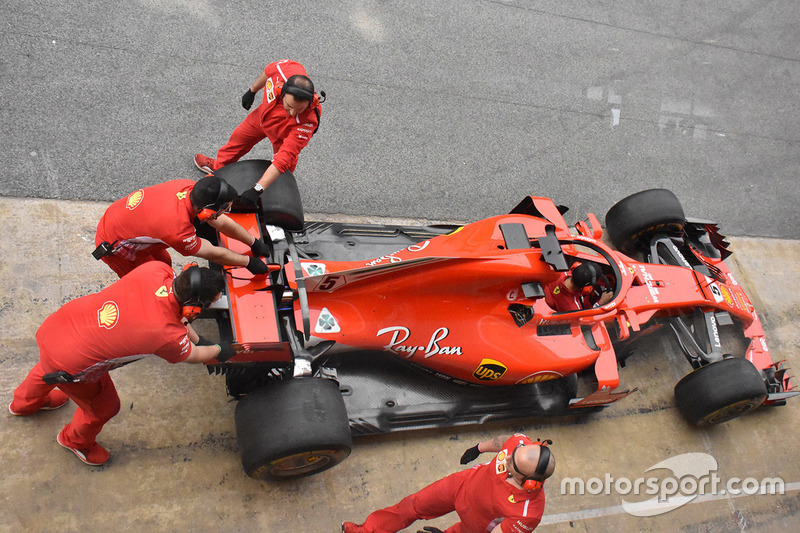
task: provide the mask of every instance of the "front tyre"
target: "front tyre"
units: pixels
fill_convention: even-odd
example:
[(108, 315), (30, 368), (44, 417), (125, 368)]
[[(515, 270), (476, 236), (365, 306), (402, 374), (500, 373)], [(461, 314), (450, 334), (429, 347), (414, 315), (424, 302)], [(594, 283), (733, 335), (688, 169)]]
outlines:
[(674, 391), (678, 410), (687, 421), (698, 426), (722, 423), (753, 411), (763, 403), (767, 396), (767, 390), (761, 374), (751, 362), (743, 358), (731, 358), (705, 365), (689, 373), (676, 384)]
[(346, 410), (337, 382), (329, 379), (315, 378), (291, 378), (268, 385), (242, 398), (237, 405), (235, 412), (236, 430), (243, 467), (248, 476), (262, 480), (275, 480), (297, 478), (321, 472), (338, 464), (349, 456), (352, 446), (352, 439)]
[(608, 236), (616, 248), (628, 254), (637, 250), (645, 251), (647, 244), (647, 237), (655, 233), (681, 234), (686, 223), (682, 206), (675, 194), (666, 189), (649, 189), (631, 195), (616, 203), (607, 213), (605, 220)]

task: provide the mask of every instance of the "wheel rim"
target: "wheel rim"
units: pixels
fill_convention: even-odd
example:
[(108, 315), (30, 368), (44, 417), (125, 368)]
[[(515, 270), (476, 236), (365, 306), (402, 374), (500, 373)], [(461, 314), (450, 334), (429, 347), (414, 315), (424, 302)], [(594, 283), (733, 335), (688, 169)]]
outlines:
[(747, 399), (729, 405), (717, 410), (705, 417), (704, 421), (709, 424), (716, 424), (725, 422), (743, 415), (759, 407), (763, 401), (763, 399)]
[(313, 451), (304, 452), (277, 459), (271, 462), (269, 466), (269, 474), (274, 477), (280, 478), (285, 477), (295, 477), (322, 470), (334, 466), (346, 458), (347, 452), (343, 450), (311, 450)]

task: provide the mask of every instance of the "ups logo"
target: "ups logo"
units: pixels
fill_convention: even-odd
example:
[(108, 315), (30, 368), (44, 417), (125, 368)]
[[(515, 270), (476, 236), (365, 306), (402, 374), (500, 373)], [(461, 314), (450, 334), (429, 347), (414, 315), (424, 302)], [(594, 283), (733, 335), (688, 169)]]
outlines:
[(480, 365), (473, 373), (473, 375), (476, 379), (484, 381), (492, 381), (501, 378), (507, 370), (507, 367), (498, 361), (490, 359), (483, 359)]

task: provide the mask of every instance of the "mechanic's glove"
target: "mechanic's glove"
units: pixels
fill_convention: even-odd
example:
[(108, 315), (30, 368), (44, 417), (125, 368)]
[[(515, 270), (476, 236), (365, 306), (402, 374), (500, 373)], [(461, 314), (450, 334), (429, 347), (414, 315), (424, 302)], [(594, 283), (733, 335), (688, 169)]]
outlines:
[(422, 528), (424, 529), (416, 533), (444, 533), (443, 531), (435, 527), (431, 526), (426, 526)]
[(216, 345), (220, 347), (220, 352), (216, 358), (219, 362), (223, 363), (229, 360), (237, 354), (230, 343), (222, 342)]
[(264, 189), (260, 190), (254, 188), (250, 188), (238, 197), (241, 202), (247, 205), (256, 206), (259, 198)]
[(215, 344), (216, 344), (209, 339), (200, 335), (198, 335), (198, 341), (194, 344), (197, 346), (211, 346)]
[(464, 465), (476, 459), (482, 453), (479, 449), (479, 444), (478, 444), (466, 450), (460, 460), (460, 464)]
[(254, 242), (250, 247), (251, 252), (254, 257), (266, 257), (269, 253), (269, 249), (265, 242), (261, 238), (256, 238)]
[(257, 257), (250, 257), (248, 264), (246, 267), (248, 271), (254, 275), (263, 275), (268, 273), (269, 269), (266, 263)]
[(242, 107), (246, 110), (250, 110), (255, 98), (256, 93), (254, 93), (249, 87), (242, 97), (241, 101)]

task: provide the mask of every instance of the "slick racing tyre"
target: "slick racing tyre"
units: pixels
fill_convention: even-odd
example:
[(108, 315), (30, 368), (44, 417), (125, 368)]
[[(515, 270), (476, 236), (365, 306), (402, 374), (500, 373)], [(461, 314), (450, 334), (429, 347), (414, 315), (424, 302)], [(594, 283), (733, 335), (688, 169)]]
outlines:
[(346, 409), (336, 381), (320, 378), (290, 378), (264, 387), (242, 398), (237, 405), (235, 412), (236, 430), (243, 467), (248, 476), (261, 480), (276, 480), (296, 478), (321, 472), (334, 466), (348, 457), (352, 448), (352, 439)]
[(746, 414), (760, 406), (766, 398), (767, 390), (761, 374), (751, 362), (743, 358), (730, 358), (702, 366), (687, 375), (677, 383), (674, 390), (677, 407), (684, 418), (689, 422), (698, 426), (721, 423)]
[[(281, 174), (259, 197), (259, 203), (257, 208), (238, 201), (233, 204), (232, 212), (248, 212), (259, 211), (261, 216), (261, 223), (280, 227), (290, 231), (301, 231), (304, 226), (304, 217), (301, 199), (295, 177), (288, 171)], [(272, 163), (267, 160), (244, 160), (222, 167), (213, 174), (224, 180), (235, 189), (240, 195), (253, 186)]]
[(648, 244), (646, 238), (654, 233), (681, 234), (686, 223), (685, 217), (682, 206), (676, 196), (671, 191), (664, 189), (650, 189), (633, 194), (615, 204), (608, 212), (605, 219), (605, 223), (610, 240), (617, 249), (629, 254), (637, 250), (644, 251)]

